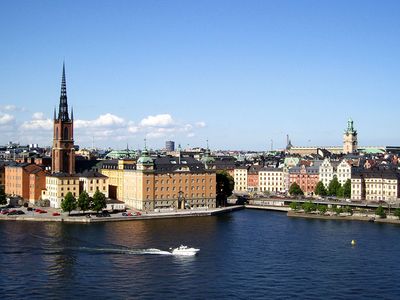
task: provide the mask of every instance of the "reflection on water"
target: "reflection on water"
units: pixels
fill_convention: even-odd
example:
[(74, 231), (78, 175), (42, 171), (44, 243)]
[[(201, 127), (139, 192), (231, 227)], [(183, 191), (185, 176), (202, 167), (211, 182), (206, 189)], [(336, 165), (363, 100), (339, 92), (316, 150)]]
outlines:
[[(397, 283), (400, 245), (397, 241), (400, 236), (400, 227), (367, 223), (293, 219), (288, 218), (283, 214), (260, 211), (242, 211), (222, 216), (95, 224), (34, 223), (0, 222), (0, 283), (3, 289), (3, 294), (10, 298), (32, 297), (37, 298), (162, 298), (294, 298), (333, 298), (346, 298), (350, 295), (374, 298), (378, 297), (395, 298), (400, 292), (400, 288)], [(201, 249), (199, 256), (172, 256), (168, 249), (182, 244)], [(350, 245), (351, 239), (358, 240), (355, 248)]]

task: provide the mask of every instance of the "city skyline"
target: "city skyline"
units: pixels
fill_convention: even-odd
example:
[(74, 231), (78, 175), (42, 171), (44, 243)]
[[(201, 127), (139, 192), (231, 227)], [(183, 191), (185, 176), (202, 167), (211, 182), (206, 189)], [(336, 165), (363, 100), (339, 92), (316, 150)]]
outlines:
[(150, 148), (163, 148), (166, 140), (174, 140), (176, 144), (205, 147), (207, 138), (214, 149), (270, 150), (271, 139), (276, 149), (284, 148), (288, 133), (294, 146), (340, 146), (347, 119), (352, 116), (362, 146), (399, 144), (394, 134), (399, 90), (399, 21), (395, 13), (400, 5), (394, 1), (385, 2), (384, 6), (371, 1), (323, 3), (308, 1), (297, 3), (288, 1), (279, 3), (226, 1), (194, 3), (148, 1), (144, 4), (120, 1), (116, 3), (98, 2), (92, 14), (94, 2), (78, 3), (40, 3), (3, 4), (0, 23), (7, 31), (3, 33), (4, 46), (0, 50), (0, 145), (8, 141), (51, 145), (53, 108), (59, 101), (62, 61), (66, 62), (67, 89), (69, 104), (74, 107), (76, 144), (85, 147), (91, 146), (94, 137), (95, 146), (118, 148), (142, 148), (146, 137)]

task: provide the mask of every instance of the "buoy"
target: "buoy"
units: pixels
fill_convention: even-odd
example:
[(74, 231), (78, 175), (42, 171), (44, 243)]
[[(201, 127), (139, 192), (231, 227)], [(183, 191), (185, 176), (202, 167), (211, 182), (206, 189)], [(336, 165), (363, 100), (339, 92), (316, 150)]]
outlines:
[(352, 240), (351, 243), (352, 246), (356, 245), (356, 241), (354, 240)]

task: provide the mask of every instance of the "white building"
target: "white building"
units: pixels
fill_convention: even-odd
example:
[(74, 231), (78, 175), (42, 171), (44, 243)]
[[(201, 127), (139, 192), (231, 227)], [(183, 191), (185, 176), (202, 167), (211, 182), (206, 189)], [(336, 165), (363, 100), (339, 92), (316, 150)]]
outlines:
[(331, 181), (336, 174), (336, 167), (338, 163), (337, 162), (333, 162), (329, 159), (327, 158), (323, 160), (323, 161), (319, 168), (319, 181), (323, 182), (324, 185), (327, 189), (328, 187), (328, 186)]
[(351, 179), (351, 175), (352, 167), (349, 162), (345, 159), (343, 159), (339, 164), (337, 167), (337, 176), (339, 183), (343, 186), (348, 179), (352, 180)]
[(243, 192), (247, 191), (248, 171), (248, 167), (239, 167), (234, 169), (234, 191), (237, 192)]
[(258, 172), (259, 176), (258, 180), (259, 186), (259, 191), (264, 192), (264, 191), (273, 192), (284, 192), (286, 188), (285, 181), (285, 174), (282, 168), (263, 168)]

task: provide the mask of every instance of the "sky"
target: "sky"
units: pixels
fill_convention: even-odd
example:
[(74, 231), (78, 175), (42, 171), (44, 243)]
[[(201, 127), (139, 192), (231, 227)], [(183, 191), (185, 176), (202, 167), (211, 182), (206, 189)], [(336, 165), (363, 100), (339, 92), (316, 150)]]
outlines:
[(208, 139), (211, 149), (262, 150), (285, 148), (287, 133), (295, 146), (326, 146), (341, 145), (348, 118), (353, 118), (360, 146), (400, 145), (400, 136), (398, 122), (400, 96), (400, 1), (340, 1), (302, 0), (258, 1), (254, 0), (110, 1), (1, 1), (0, 10), (0, 145), (11, 141), (23, 144), (34, 143), (44, 146), (52, 144), (52, 120), (54, 107), (58, 105), (63, 61), (66, 66), (68, 105), (73, 106), (75, 121), (75, 143), (82, 147), (123, 148), (142, 149), (145, 137), (150, 148), (163, 148), (166, 140), (173, 140), (184, 147), (205, 147)]

